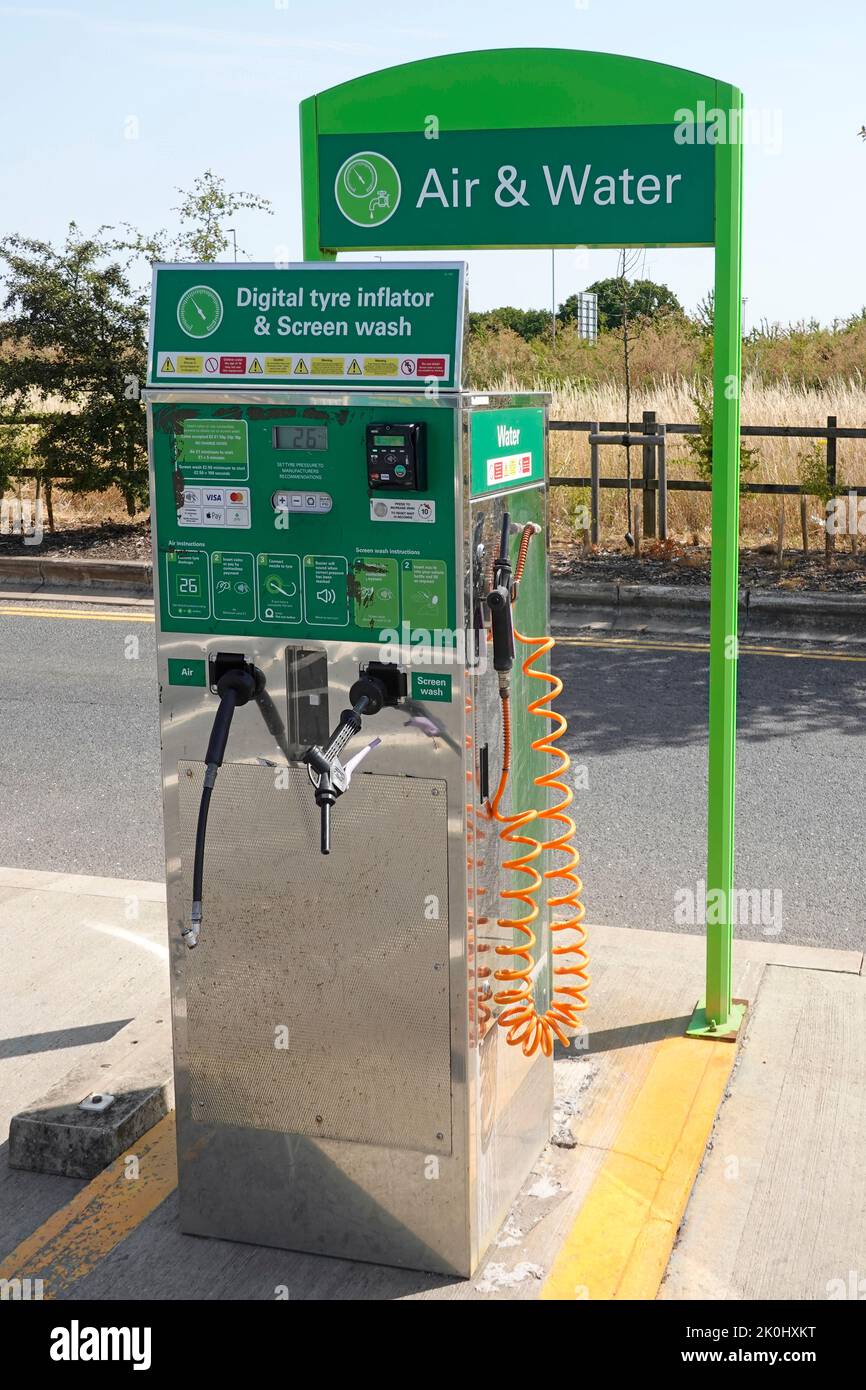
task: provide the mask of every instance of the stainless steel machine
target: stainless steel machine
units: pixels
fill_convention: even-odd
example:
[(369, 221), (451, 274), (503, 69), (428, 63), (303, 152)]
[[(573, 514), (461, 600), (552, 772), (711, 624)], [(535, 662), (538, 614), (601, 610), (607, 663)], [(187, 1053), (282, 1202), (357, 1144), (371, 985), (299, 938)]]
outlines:
[[(316, 348), (237, 351), (245, 268), (167, 267), (158, 293), (148, 393), (162, 751), (182, 1227), (187, 1232), (456, 1274), (471, 1274), (550, 1133), (552, 1097), (551, 1048), (511, 1045), (501, 1018), (511, 991), (541, 1017), (552, 1003), (548, 908), (541, 890), (531, 933), (511, 925), (523, 909), (503, 892), (530, 882), (529, 870), (514, 869), (514, 816), (535, 819), (551, 805), (549, 750), (531, 746), (549, 725), (526, 711), (545, 686), (524, 669), (526, 635), (547, 633), (546, 508), (547, 404), (541, 396), (473, 396), (458, 385), (464, 284), (458, 273), (458, 331), (445, 379), (375, 380), (384, 358), (328, 348), (332, 375), (360, 364), (363, 375), (315, 385)], [(268, 284), (289, 287), (307, 272), (329, 287), (350, 282), (345, 264), (267, 269)], [(511, 751), (503, 755), (503, 688), (511, 701)], [(535, 677), (546, 669), (546, 652), (536, 645)], [(418, 374), (434, 362), (405, 356)], [(427, 270), (404, 270), (421, 284)]]

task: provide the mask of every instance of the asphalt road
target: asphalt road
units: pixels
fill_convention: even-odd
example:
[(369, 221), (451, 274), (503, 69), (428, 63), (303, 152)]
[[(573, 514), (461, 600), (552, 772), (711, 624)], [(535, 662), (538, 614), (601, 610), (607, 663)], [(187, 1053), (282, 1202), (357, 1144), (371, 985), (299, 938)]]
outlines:
[[(154, 627), (147, 611), (94, 613), (84, 618), (37, 616), (62, 605), (13, 605), (0, 600), (0, 858), (3, 866), (156, 880), (164, 877)], [(10, 607), (26, 608), (27, 614), (7, 615)], [(83, 607), (68, 603), (62, 608), (80, 612)]]
[[(13, 615), (0, 599), (0, 739), (0, 863), (8, 866), (149, 879), (163, 877), (153, 625), (123, 612), (82, 618), (42, 616), (36, 605)], [(577, 792), (576, 812), (589, 920), (653, 929), (703, 931), (702, 924), (678, 921), (692, 903), (699, 914), (705, 854), (707, 655), (699, 642), (644, 638), (632, 642), (564, 643), (557, 649), (572, 758), (587, 767), (588, 788)], [(866, 862), (862, 836), (866, 734), (866, 660), (839, 660), (786, 643), (794, 657), (746, 650), (740, 661), (737, 886), (754, 894), (739, 934), (794, 943), (860, 948), (866, 946)]]
[[(792, 943), (854, 949), (866, 947), (866, 859), (863, 848), (864, 762), (866, 755), (866, 659), (839, 659), (827, 652), (806, 656), (802, 644), (783, 644), (791, 657), (771, 654), (782, 643), (751, 642), (739, 661), (735, 886), (753, 895), (747, 912), (741, 911), (737, 934)], [(689, 929), (676, 919), (676, 908), (689, 905), (675, 895), (689, 889), (698, 902), (705, 869), (708, 686), (706, 649), (687, 637), (678, 651), (675, 640), (645, 638), (626, 645), (559, 645), (558, 672), (564, 682), (571, 758), (587, 767), (588, 788), (576, 793), (578, 841), (582, 849), (588, 920), (665, 930)]]

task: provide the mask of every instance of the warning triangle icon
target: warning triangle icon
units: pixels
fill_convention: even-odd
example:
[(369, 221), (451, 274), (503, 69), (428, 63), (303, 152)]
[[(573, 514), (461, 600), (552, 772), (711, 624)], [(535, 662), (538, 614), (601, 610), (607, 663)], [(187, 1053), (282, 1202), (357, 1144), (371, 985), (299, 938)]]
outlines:
[(294, 369), (294, 374), (308, 374), (309, 370), (303, 358), (298, 360), (298, 361)]
[(353, 376), (362, 374), (362, 370), (357, 358), (353, 358), (348, 369), (347, 374)]
[(161, 370), (162, 374), (171, 374), (175, 372), (175, 368), (171, 358), (167, 356), (164, 360)]
[(254, 357), (248, 369), (248, 374), (262, 374), (263, 368), (261, 361), (258, 357)]

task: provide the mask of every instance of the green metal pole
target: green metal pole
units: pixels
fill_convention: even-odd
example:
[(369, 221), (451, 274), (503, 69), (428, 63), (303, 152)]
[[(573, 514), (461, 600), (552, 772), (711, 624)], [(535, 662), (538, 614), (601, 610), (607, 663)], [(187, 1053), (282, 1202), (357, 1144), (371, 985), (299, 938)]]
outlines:
[(737, 667), (741, 336), (741, 255), (742, 191), (741, 94), (734, 88), (719, 87), (718, 106), (732, 113), (724, 142), (716, 145), (713, 445), (710, 644), (709, 671), (709, 763), (708, 768), (706, 996), (697, 1008), (688, 1031), (699, 1036), (734, 1037), (745, 1009), (732, 1001), (733, 878)]

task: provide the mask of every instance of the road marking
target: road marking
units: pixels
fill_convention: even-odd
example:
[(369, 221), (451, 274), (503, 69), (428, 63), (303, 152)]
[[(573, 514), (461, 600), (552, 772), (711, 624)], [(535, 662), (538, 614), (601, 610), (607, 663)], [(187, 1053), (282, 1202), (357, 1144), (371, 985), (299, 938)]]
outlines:
[[(588, 638), (556, 635), (556, 645), (585, 646), (606, 649), (676, 651), (707, 653), (711, 649), (708, 642), (679, 643), (625, 638)], [(741, 642), (738, 648), (738, 655), (756, 655), (820, 661), (866, 662), (866, 655), (858, 655), (810, 650), (806, 651), (757, 645), (748, 645)]]
[[(556, 645), (579, 646), (612, 650), (634, 650), (709, 653), (709, 642), (670, 642), (625, 638), (596, 638), (556, 635)], [(96, 613), (80, 610), (70, 611), (42, 608), (0, 606), (0, 616), (16, 616), (116, 622), (134, 622), (155, 624), (154, 614), (125, 613)], [(799, 650), (739, 643), (738, 655), (772, 656), (790, 659), (860, 663), (866, 662), (866, 655)]]
[[(168, 1197), (177, 1185), (175, 1117), (172, 1111), (25, 1240), (0, 1264), (0, 1279), (43, 1279), (45, 1299), (53, 1299), (86, 1275)], [(138, 1160), (138, 1177), (127, 1177), (126, 1160), (133, 1157)]]
[(738, 1052), (733, 1044), (673, 1036), (656, 1045), (649, 1071), (542, 1287), (539, 1297), (544, 1300), (653, 1300), (656, 1296)]
[(121, 614), (107, 613), (95, 613), (81, 610), (69, 611), (56, 609), (4, 606), (0, 606), (0, 616), (19, 616), (43, 618), (77, 619), (98, 621), (121, 622), (127, 623), (131, 622), (154, 623), (155, 619), (154, 614), (125, 613)]

